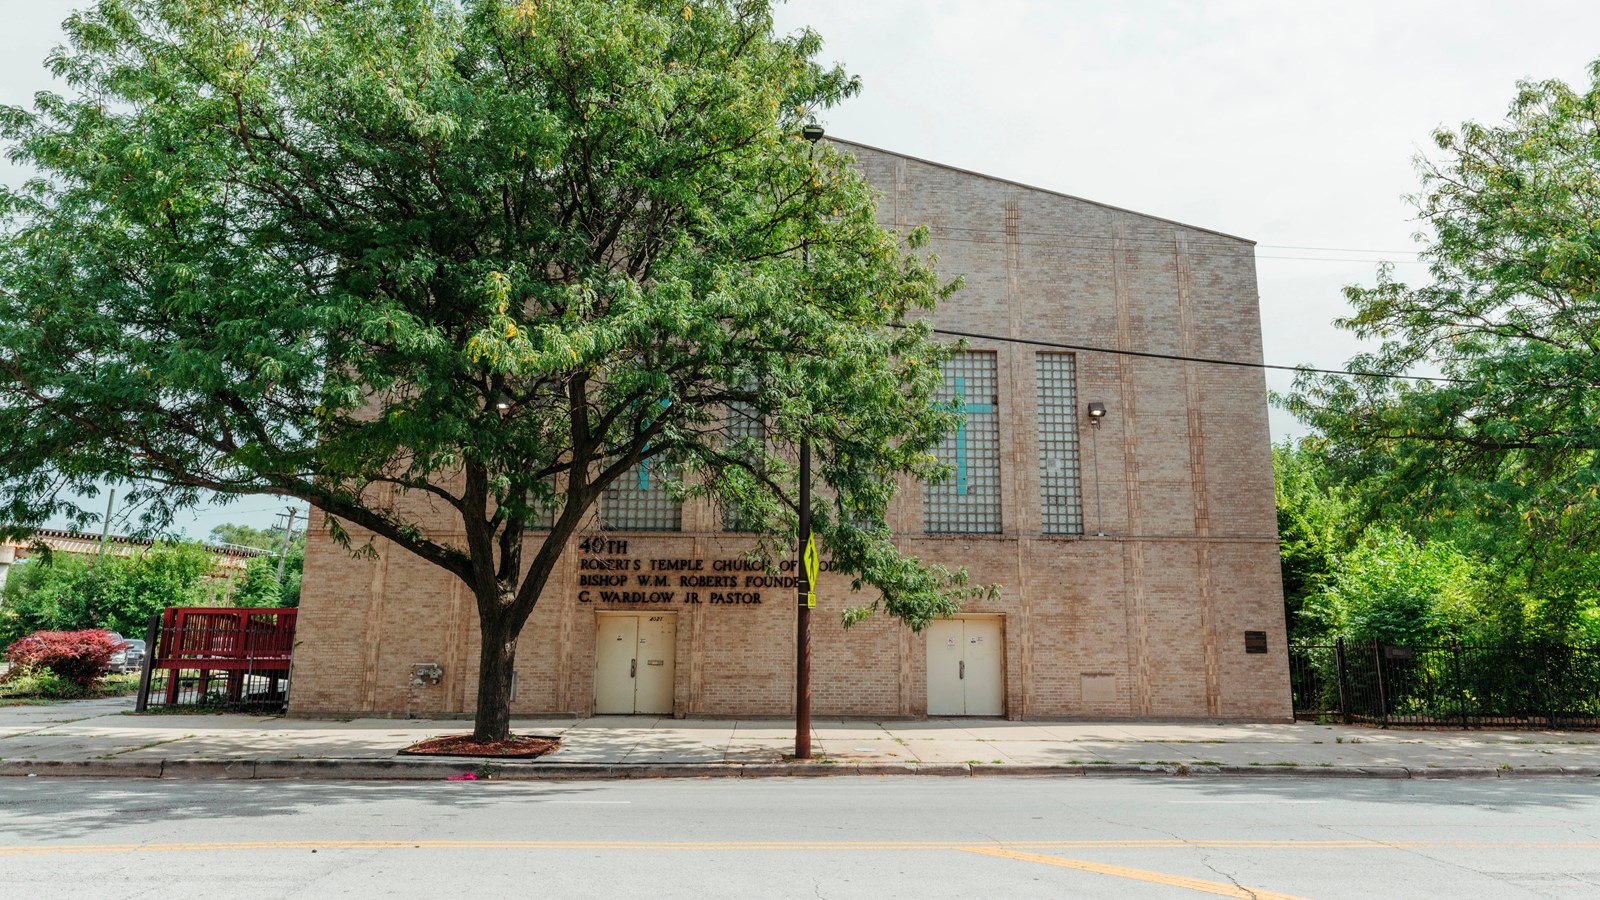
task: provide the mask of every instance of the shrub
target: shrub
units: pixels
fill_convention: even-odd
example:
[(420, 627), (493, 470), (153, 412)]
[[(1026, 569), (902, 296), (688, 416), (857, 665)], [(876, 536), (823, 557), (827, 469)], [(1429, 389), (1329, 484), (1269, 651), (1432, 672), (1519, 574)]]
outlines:
[(1395, 527), (1371, 529), (1352, 551), (1343, 556), (1324, 591), (1308, 598), (1301, 615), (1311, 631), (1354, 640), (1374, 640), (1408, 646), (1436, 645), (1452, 639), (1474, 639), (1486, 632), (1485, 613), (1473, 600), (1485, 594), (1480, 564), (1445, 539), (1421, 542)]
[(49, 670), (41, 670), (27, 674), (11, 676), (19, 670), (13, 669), (6, 678), (0, 679), (0, 698), (21, 698), (47, 700), (60, 700), (77, 699), (87, 695), (89, 690)]
[(37, 632), (13, 643), (7, 650), (7, 658), (12, 668), (8, 675), (27, 675), (47, 670), (87, 690), (106, 671), (111, 656), (122, 644), (108, 631), (91, 629), (66, 632)]
[(259, 608), (298, 607), (305, 551), (303, 545), (288, 550), (282, 582), (277, 579), (277, 556), (261, 556), (251, 559), (231, 598), (232, 605), (239, 607)]
[(126, 634), (142, 633), (149, 616), (168, 606), (206, 605), (214, 588), (205, 580), (213, 565), (213, 558), (203, 546), (192, 543), (165, 543), (131, 556), (108, 556), (85, 561), (60, 552), (48, 560), (30, 560), (13, 572), (6, 586), (4, 603), (0, 605), (0, 645), (38, 631), (69, 631), (102, 627)]

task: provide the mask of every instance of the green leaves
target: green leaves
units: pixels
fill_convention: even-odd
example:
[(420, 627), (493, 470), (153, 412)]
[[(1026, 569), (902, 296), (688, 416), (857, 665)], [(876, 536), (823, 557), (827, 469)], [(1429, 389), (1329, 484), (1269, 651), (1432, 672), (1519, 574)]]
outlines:
[(203, 546), (191, 543), (159, 544), (134, 556), (109, 555), (88, 561), (60, 553), (47, 560), (30, 560), (8, 577), (4, 604), (0, 606), (0, 647), (37, 630), (74, 630), (104, 628), (131, 637), (142, 636), (148, 617), (168, 606), (207, 604), (212, 587), (204, 579), (212, 570), (213, 558)]
[[(0, 114), (0, 138), (42, 177), (0, 199), (0, 519), (26, 527), (58, 515), (92, 518), (66, 498), (110, 479), (155, 529), (206, 491), (290, 495), (447, 569), (470, 585), (484, 612), (521, 626), (570, 534), (591, 522), (602, 490), (641, 461), (682, 474), (681, 491), (736, 507), (775, 544), (794, 530), (796, 443), (811, 440), (827, 505), (817, 528), (873, 605), (919, 625), (976, 592), (961, 575), (903, 558), (881, 522), (900, 478), (937, 474), (931, 450), (956, 415), (930, 403), (945, 350), (905, 319), (954, 291), (916, 251), (922, 235), (894, 235), (876, 224), (875, 192), (834, 146), (800, 140), (800, 124), (860, 89), (843, 69), (819, 65), (816, 34), (775, 35), (768, 4), (749, 0), (466, 0), (206, 0), (103, 0), (68, 22), (68, 43), (49, 63), (73, 89)], [(766, 423), (766, 443), (729, 452), (722, 430), (730, 403), (744, 403)], [(529, 538), (528, 524), (554, 514), (554, 527)]]
[(1409, 646), (1431, 646), (1453, 639), (1503, 640), (1505, 636), (1492, 633), (1485, 627), (1478, 598), (1483, 594), (1480, 569), (1449, 541), (1419, 542), (1395, 528), (1370, 530), (1340, 562), (1324, 590), (1310, 597), (1303, 614), (1321, 633)]
[(1389, 267), (1380, 270), (1375, 285), (1346, 288), (1355, 314), (1339, 323), (1363, 337), (1383, 340), (1382, 349), (1352, 361), (1351, 368), (1380, 373), (1436, 371), (1449, 380), (1439, 383), (1302, 375), (1284, 404), (1326, 437), (1328, 457), (1347, 480), (1360, 483), (1371, 514), (1407, 521), (1413, 531), (1447, 533), (1483, 554), (1539, 603), (1569, 611), (1554, 618), (1571, 622), (1571, 610), (1593, 603), (1594, 591), (1568, 576), (1574, 568), (1587, 571), (1600, 530), (1600, 503), (1590, 491), (1600, 475), (1600, 216), (1600, 67), (1596, 62), (1584, 92), (1555, 81), (1522, 83), (1505, 122), (1491, 126), (1472, 123), (1434, 135), (1443, 159), (1419, 161), (1424, 189), (1414, 200), (1431, 233), (1424, 253), (1433, 282), (1415, 287), (1396, 281)]

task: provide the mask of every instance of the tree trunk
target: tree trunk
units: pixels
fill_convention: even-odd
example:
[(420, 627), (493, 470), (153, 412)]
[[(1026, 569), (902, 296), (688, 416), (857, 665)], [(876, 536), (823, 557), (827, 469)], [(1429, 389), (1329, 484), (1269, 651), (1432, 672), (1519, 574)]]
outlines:
[(511, 691), (516, 649), (517, 631), (508, 620), (510, 616), (489, 616), (479, 613), (481, 642), (477, 701), (473, 737), (476, 742), (493, 742), (509, 738)]

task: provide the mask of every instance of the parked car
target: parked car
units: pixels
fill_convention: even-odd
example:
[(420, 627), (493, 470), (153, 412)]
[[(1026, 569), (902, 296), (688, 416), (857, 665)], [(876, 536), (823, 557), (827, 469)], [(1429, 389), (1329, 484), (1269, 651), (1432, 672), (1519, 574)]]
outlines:
[(141, 639), (128, 639), (125, 644), (124, 672), (137, 672), (142, 670), (144, 660), (147, 650), (146, 642)]
[(141, 671), (146, 648), (145, 641), (137, 639), (124, 639), (119, 633), (109, 632), (112, 638), (120, 642), (120, 646), (109, 658), (107, 672), (116, 674)]

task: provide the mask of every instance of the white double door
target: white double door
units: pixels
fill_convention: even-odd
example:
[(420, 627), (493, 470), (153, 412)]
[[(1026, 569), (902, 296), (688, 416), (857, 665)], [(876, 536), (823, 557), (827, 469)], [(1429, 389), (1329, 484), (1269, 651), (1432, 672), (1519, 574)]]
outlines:
[(928, 715), (933, 716), (998, 716), (1004, 713), (1003, 649), (1001, 621), (997, 618), (936, 619), (927, 630)]
[(668, 614), (602, 614), (597, 617), (595, 708), (596, 714), (671, 714), (673, 710), (676, 616)]

